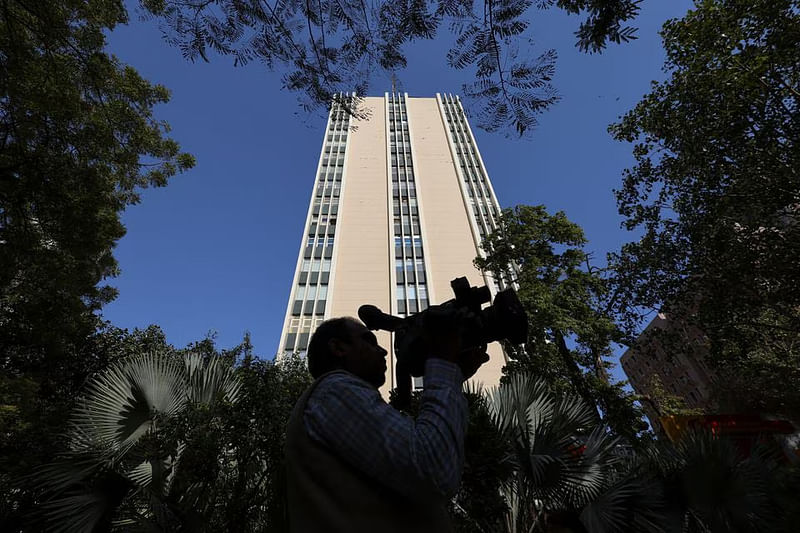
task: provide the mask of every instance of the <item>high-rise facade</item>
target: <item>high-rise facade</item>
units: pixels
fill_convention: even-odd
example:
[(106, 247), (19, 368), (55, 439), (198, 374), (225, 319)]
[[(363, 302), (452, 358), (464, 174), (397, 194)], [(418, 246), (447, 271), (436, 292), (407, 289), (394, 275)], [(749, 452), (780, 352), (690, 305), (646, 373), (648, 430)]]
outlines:
[[(673, 317), (669, 318), (663, 313), (659, 313), (637, 339), (636, 345), (625, 352), (620, 359), (620, 363), (635, 393), (658, 402), (657, 393), (665, 394), (683, 400), (687, 408), (713, 411), (715, 407), (712, 398), (713, 383), (716, 378), (715, 373), (704, 361), (705, 347), (702, 332)], [(657, 406), (653, 402), (643, 401), (642, 406), (654, 429), (660, 431), (659, 418), (664, 414), (657, 411)], [(681, 348), (672, 348), (665, 344), (664, 334), (679, 337), (671, 341)]]
[[(340, 106), (334, 105), (329, 115), (279, 347), (279, 353), (304, 351), (315, 328), (328, 317), (355, 316), (360, 305), (369, 303), (398, 316), (414, 313), (452, 298), (450, 280), (465, 275), (472, 285), (488, 285), (494, 295), (501, 287), (473, 265), (482, 238), (495, 227), (500, 208), (458, 97), (439, 94), (434, 98), (414, 98), (404, 94), (388, 93), (381, 97), (366, 97), (360, 103), (370, 118), (355, 123)], [(488, 385), (496, 384), (506, 359), (499, 344), (493, 343), (489, 346), (490, 362), (484, 365), (474, 379)], [(377, 331), (380, 344), (390, 350), (386, 389), (396, 386), (391, 334)]]

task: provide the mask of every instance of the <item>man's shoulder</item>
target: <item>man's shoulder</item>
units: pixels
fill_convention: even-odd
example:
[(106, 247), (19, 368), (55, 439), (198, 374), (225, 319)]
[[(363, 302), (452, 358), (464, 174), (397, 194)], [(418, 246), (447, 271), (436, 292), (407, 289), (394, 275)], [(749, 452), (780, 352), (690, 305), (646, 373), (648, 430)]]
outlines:
[(336, 370), (319, 377), (311, 395), (313, 399), (332, 394), (340, 394), (346, 391), (357, 391), (363, 394), (378, 394), (377, 389), (369, 383), (353, 374), (344, 370)]
[(383, 401), (378, 390), (367, 382), (346, 371), (335, 371), (318, 378), (304, 407), (303, 416), (308, 434), (315, 440), (322, 442), (328, 442), (331, 432), (338, 433), (346, 426), (356, 423), (359, 418)]

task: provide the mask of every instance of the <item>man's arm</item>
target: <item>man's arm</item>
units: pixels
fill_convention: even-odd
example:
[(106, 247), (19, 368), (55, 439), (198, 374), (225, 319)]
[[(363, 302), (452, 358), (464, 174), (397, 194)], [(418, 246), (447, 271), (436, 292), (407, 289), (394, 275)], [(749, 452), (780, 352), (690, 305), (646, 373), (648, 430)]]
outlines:
[(327, 447), (357, 470), (410, 498), (421, 499), (433, 497), (449, 499), (459, 488), (464, 459), (464, 439), (468, 416), (466, 400), (461, 392), (462, 372), (456, 364), (440, 359), (431, 358), (426, 362), (425, 383), (419, 415), (414, 419), (399, 412), (384, 402), (377, 390), (366, 382), (350, 374), (342, 373), (333, 374), (318, 385), (308, 402), (305, 414), (305, 424), (310, 436)]

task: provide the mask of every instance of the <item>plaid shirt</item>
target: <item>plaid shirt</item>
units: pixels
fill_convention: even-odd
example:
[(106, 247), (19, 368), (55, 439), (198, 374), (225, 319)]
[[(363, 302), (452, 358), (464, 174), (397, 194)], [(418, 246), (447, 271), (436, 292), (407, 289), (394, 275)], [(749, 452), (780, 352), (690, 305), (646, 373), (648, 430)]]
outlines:
[(318, 384), (308, 401), (304, 415), (304, 423), (310, 437), (328, 448), (352, 467), (406, 496), (415, 499), (434, 497), (451, 498), (459, 487), (464, 461), (464, 440), (467, 424), (468, 410), (466, 400), (461, 390), (463, 376), (457, 365), (440, 359), (431, 358), (426, 361), (423, 393), (419, 415), (415, 419), (396, 410), (385, 402), (376, 388), (354, 375), (342, 372), (333, 374)]

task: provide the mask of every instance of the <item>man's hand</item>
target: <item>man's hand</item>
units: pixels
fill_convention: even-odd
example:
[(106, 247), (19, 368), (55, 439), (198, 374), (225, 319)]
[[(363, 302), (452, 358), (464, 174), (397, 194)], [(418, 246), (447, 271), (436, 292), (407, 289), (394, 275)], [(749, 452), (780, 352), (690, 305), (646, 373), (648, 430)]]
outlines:
[(471, 378), (483, 364), (489, 361), (490, 357), (486, 352), (487, 346), (484, 344), (480, 346), (462, 351), (457, 362), (461, 370), (465, 380)]
[(425, 325), (425, 342), (427, 346), (429, 356), (443, 359), (455, 363), (461, 368), (464, 379), (468, 379), (474, 375), (480, 366), (489, 360), (485, 344), (477, 347), (464, 348), (463, 344), (464, 334), (467, 329), (475, 326), (476, 317), (471, 313), (462, 309), (432, 307), (427, 311)]

